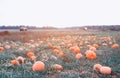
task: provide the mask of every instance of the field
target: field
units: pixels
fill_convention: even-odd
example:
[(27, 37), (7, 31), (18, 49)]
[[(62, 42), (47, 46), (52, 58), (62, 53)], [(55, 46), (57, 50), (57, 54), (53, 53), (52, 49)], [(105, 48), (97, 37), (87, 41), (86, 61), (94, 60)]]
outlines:
[[(0, 34), (0, 78), (120, 78), (120, 31), (94, 31), (74, 30), (48, 30), (46, 31), (31, 31), (21, 32), (17, 31), (11, 32), (13, 31), (7, 32), (5, 35), (4, 33)], [(100, 73), (100, 69), (95, 69), (93, 68), (95, 64), (101, 64), (102, 66), (106, 66), (111, 68), (111, 73), (109, 74), (105, 74), (101, 72)], [(34, 64), (39, 61), (42, 65), (37, 64), (35, 67)], [(88, 51), (90, 51), (94, 54), (90, 56)], [(76, 55), (80, 54), (80, 56)], [(108, 70), (103, 70), (106, 71)]]

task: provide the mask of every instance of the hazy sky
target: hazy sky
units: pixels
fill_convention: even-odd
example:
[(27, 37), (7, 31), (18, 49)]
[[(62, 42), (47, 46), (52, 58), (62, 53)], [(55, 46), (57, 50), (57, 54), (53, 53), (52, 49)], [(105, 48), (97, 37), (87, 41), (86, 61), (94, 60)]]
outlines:
[(113, 25), (120, 24), (120, 0), (0, 0), (0, 25), (23, 25), (40, 26), (51, 26), (62, 27), (75, 26), (92, 25)]

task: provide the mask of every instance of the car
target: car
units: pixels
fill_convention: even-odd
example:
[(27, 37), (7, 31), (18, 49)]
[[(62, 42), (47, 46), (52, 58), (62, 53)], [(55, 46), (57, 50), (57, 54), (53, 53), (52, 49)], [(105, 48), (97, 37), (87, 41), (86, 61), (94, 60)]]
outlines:
[(25, 27), (20, 27), (20, 31), (27, 31), (27, 28)]

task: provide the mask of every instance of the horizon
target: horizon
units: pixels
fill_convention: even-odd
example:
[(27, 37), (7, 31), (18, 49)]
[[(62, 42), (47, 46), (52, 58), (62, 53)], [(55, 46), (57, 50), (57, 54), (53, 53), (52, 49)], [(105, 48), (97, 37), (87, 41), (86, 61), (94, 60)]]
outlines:
[(119, 21), (120, 19), (120, 13), (119, 9), (120, 5), (119, 4), (119, 0), (98, 0), (100, 1), (93, 0), (89, 1), (87, 0), (81, 1), (83, 0), (76, 0), (72, 1), (68, 0), (62, 0), (58, 1), (54, 0), (43, 0), (45, 1), (39, 0), (16, 0), (1, 0), (0, 3), (0, 17), (1, 17), (0, 21), (0, 25), (7, 25), (14, 26), (18, 25), (33, 26), (41, 27), (46, 26), (51, 26), (59, 28), (62, 28), (76, 26), (90, 26), (97, 25), (95, 26), (104, 25), (120, 25)]

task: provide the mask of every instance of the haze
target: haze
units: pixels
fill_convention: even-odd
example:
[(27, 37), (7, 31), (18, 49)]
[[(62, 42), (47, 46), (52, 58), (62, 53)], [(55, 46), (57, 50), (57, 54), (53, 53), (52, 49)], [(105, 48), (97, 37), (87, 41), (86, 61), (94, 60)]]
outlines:
[(119, 9), (120, 7), (119, 0), (0, 0), (0, 25), (21, 25), (38, 26), (40, 27), (45, 26), (63, 27), (79, 26), (90, 25), (119, 25), (120, 23), (120, 13)]

